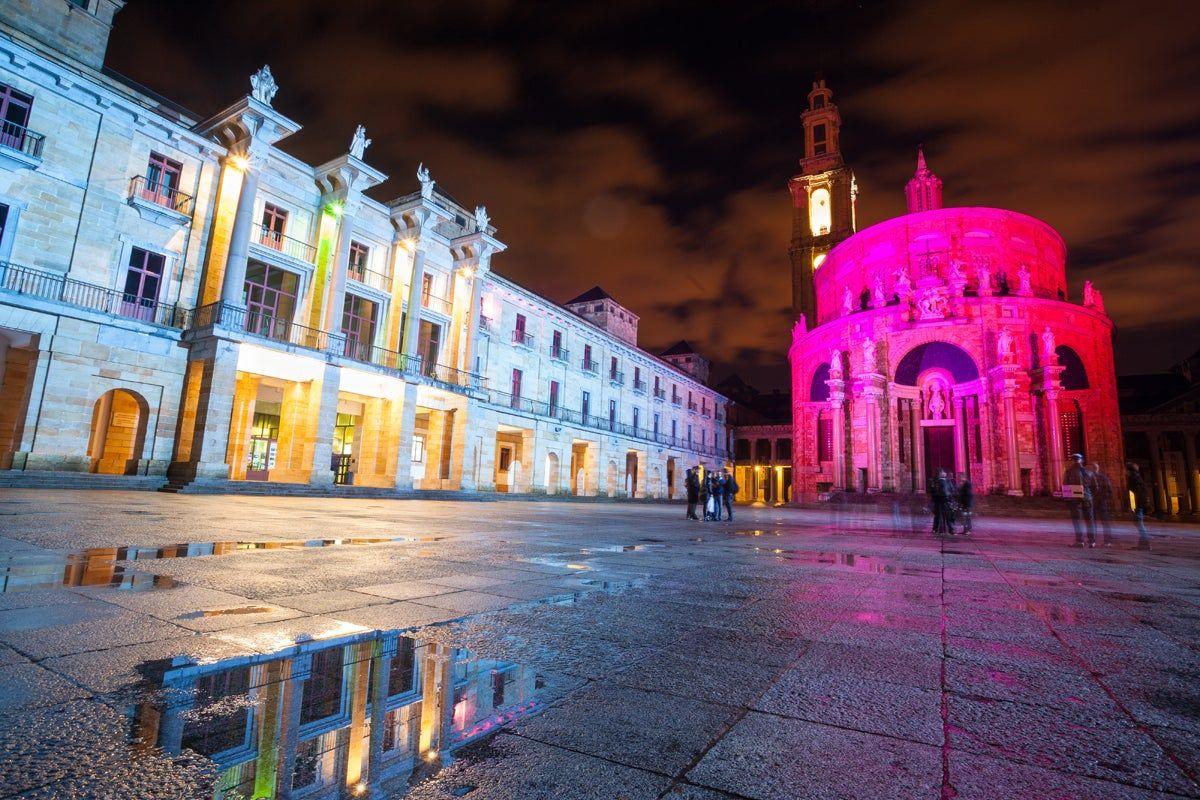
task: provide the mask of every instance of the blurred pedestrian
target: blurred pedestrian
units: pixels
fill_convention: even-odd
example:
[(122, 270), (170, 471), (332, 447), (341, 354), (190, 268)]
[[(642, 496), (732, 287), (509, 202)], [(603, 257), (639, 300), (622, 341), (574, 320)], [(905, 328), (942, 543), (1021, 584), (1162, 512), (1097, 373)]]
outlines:
[(1099, 463), (1094, 462), (1090, 466), (1090, 472), (1093, 478), (1094, 488), (1093, 508), (1096, 520), (1103, 532), (1103, 547), (1113, 547), (1112, 524), (1113, 496), (1114, 488), (1109, 478), (1101, 471)]
[(939, 469), (930, 482), (928, 489), (933, 517), (932, 533), (937, 536), (949, 535), (949, 531), (947, 527), (948, 515), (948, 505), (950, 498), (950, 489), (945, 470)]
[(700, 487), (697, 473), (695, 468), (688, 468), (685, 474), (685, 488), (687, 496), (687, 519), (695, 520), (699, 519), (696, 512), (696, 507), (699, 500)]
[(1072, 462), (1065, 472), (1063, 479), (1063, 496), (1067, 499), (1075, 536), (1074, 547), (1084, 547), (1084, 531), (1086, 530), (1088, 547), (1095, 548), (1095, 523), (1093, 499), (1094, 479), (1084, 465), (1083, 454), (1076, 453), (1072, 455)]
[(733, 521), (733, 502), (740, 488), (736, 482), (734, 475), (727, 470), (724, 470), (724, 490), (722, 495), (728, 521)]
[(1128, 488), (1133, 498), (1133, 518), (1139, 534), (1137, 549), (1149, 550), (1150, 546), (1150, 538), (1144, 522), (1145, 513), (1151, 504), (1151, 497), (1149, 487), (1141, 473), (1139, 465), (1130, 461), (1127, 465), (1126, 479)]
[(703, 476), (700, 481), (699, 493), (699, 497), (701, 508), (701, 513), (703, 521), (709, 521), (711, 517), (710, 512), (709, 502), (711, 494), (711, 472)]
[(961, 535), (969, 535), (973, 530), (973, 513), (974, 502), (973, 485), (969, 478), (964, 476), (958, 487), (958, 504), (962, 526)]

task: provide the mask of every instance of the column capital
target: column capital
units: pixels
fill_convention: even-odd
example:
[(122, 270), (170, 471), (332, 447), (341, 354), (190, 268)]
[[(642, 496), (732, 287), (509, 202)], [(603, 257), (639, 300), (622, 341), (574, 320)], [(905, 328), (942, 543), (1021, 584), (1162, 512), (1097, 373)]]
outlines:
[(229, 151), (247, 158), (264, 157), (270, 147), (301, 129), (301, 125), (276, 111), (267, 104), (250, 94), (193, 127), (194, 132), (215, 139)]
[(362, 200), (362, 192), (383, 182), (388, 176), (382, 172), (368, 165), (360, 158), (349, 153), (318, 166), (315, 171), (315, 181), (322, 194), (322, 202), (339, 202), (344, 204), (344, 214), (355, 215)]

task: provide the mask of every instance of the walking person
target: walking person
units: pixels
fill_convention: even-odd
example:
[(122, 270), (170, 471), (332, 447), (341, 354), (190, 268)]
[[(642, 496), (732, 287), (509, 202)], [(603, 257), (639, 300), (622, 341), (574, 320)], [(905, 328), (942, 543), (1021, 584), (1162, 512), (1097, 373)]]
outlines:
[(716, 473), (710, 473), (708, 477), (708, 498), (706, 504), (707, 516), (710, 521), (719, 521), (720, 517), (720, 499), (721, 489), (719, 477)]
[(1097, 522), (1103, 531), (1103, 547), (1113, 547), (1112, 524), (1112, 514), (1114, 499), (1114, 488), (1110, 480), (1100, 469), (1100, 464), (1095, 462), (1091, 464), (1090, 472), (1093, 478), (1095, 492), (1093, 501), (1094, 515)]
[(700, 487), (695, 468), (688, 468), (685, 474), (685, 489), (687, 496), (687, 511), (686, 518), (692, 520), (699, 520), (696, 511), (696, 507), (699, 500), (699, 493)]
[(734, 499), (739, 490), (739, 487), (732, 473), (725, 469), (724, 474), (723, 500), (728, 521), (733, 521), (733, 505)]
[(1065, 472), (1063, 479), (1063, 496), (1067, 498), (1075, 537), (1074, 547), (1084, 547), (1084, 531), (1087, 531), (1087, 547), (1095, 548), (1095, 522), (1093, 500), (1094, 479), (1084, 466), (1083, 454), (1075, 453), (1072, 457), (1072, 462)]
[(711, 480), (711, 475), (705, 475), (699, 482), (699, 497), (701, 508), (702, 520), (707, 521), (710, 519), (709, 510), (709, 503)]
[(958, 502), (962, 523), (961, 535), (969, 535), (973, 530), (973, 510), (974, 502), (973, 485), (969, 478), (964, 476), (958, 487)]
[(947, 525), (948, 513), (947, 507), (949, 500), (949, 483), (944, 470), (939, 469), (936, 475), (930, 482), (928, 489), (933, 517), (932, 533), (936, 536), (948, 535)]
[(1130, 461), (1127, 465), (1126, 479), (1128, 488), (1133, 497), (1133, 519), (1139, 535), (1137, 549), (1150, 550), (1150, 538), (1144, 520), (1145, 514), (1151, 503), (1151, 497), (1149, 487), (1141, 473), (1139, 465)]

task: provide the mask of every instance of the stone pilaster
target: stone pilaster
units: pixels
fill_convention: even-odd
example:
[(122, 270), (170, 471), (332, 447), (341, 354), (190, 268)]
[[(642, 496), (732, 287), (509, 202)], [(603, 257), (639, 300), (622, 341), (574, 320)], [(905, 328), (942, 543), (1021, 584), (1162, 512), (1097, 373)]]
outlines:
[(331, 468), (332, 454), (332, 440), (338, 404), (340, 373), (339, 368), (330, 364), (326, 364), (319, 388), (313, 386), (312, 399), (318, 401), (318, 408), (309, 408), (309, 414), (316, 414), (316, 422), (313, 434), (312, 461), (310, 467), (309, 484), (316, 486), (333, 485), (333, 472)]

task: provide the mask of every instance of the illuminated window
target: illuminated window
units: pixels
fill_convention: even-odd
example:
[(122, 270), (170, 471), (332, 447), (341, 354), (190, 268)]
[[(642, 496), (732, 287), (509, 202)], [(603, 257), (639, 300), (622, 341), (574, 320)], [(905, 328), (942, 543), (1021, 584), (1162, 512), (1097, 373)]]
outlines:
[(809, 198), (810, 229), (814, 236), (828, 233), (831, 229), (831, 204), (830, 193), (827, 188), (821, 187), (812, 191)]
[(827, 462), (833, 460), (833, 436), (832, 421), (827, 418), (823, 417), (818, 420), (818, 433), (817, 437), (818, 451), (818, 461)]
[(827, 126), (823, 123), (812, 126), (813, 149), (814, 155), (821, 155), (828, 152), (828, 139)]
[(821, 266), (825, 259), (827, 254), (823, 253), (819, 253), (814, 255), (813, 260), (813, 270), (814, 272)]

